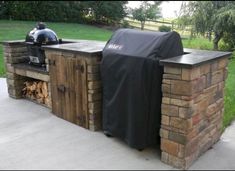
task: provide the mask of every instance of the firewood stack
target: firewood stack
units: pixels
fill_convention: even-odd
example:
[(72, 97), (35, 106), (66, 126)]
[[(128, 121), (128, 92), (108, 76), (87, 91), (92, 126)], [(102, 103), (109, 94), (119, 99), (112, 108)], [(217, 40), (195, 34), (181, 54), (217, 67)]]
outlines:
[(25, 86), (22, 91), (23, 96), (29, 99), (37, 101), (39, 103), (44, 104), (48, 106), (49, 102), (50, 103), (48, 91), (48, 83), (43, 81), (28, 81), (24, 82), (24, 84)]

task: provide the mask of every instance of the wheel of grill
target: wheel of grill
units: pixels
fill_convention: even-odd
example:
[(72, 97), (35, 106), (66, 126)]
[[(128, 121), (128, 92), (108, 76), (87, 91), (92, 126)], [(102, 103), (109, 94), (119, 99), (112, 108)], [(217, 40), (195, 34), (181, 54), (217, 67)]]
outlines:
[(108, 137), (111, 138), (109, 137), (113, 137), (109, 132), (105, 131), (104, 130), (104, 134)]
[(141, 152), (145, 149), (143, 148), (139, 149), (136, 149), (140, 152)]

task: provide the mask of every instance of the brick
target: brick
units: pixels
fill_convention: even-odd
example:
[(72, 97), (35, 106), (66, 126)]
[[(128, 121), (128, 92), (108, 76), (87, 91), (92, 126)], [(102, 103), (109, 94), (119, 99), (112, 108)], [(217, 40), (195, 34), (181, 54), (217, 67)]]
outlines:
[(101, 88), (101, 81), (89, 81), (88, 84), (88, 89), (96, 89)]
[(9, 58), (9, 57), (12, 58), (19, 58), (24, 56), (28, 56), (28, 51), (23, 51), (25, 52), (13, 53), (4, 53), (4, 57), (5, 56)]
[(178, 116), (179, 115), (179, 111), (177, 106), (168, 105), (166, 104), (162, 104), (161, 107), (161, 113), (168, 116)]
[(177, 168), (181, 169), (185, 169), (185, 160), (178, 157), (172, 156), (174, 155), (169, 155), (168, 158), (168, 164), (169, 164)]
[(183, 145), (179, 144), (178, 157), (181, 158), (185, 157), (185, 145)]
[(7, 73), (7, 77), (8, 79), (17, 80), (21, 80), (26, 78), (24, 77), (14, 73), (8, 72)]
[(211, 86), (211, 79), (212, 75), (210, 71), (209, 73), (206, 74), (206, 88)]
[(178, 152), (178, 146), (180, 146), (176, 143), (172, 141), (162, 138), (161, 141), (161, 150), (168, 153), (173, 155), (176, 156), (177, 156)]
[(181, 74), (181, 68), (177, 67), (165, 66), (164, 69), (164, 73), (174, 74), (178, 74), (177, 75)]
[(186, 144), (185, 149), (185, 154), (186, 156), (190, 156), (191, 154), (196, 152), (197, 151), (199, 147), (198, 148), (199, 142), (199, 136), (197, 136), (193, 139), (192, 139)]
[(218, 83), (218, 90), (224, 90), (225, 85), (223, 80), (222, 82)]
[(181, 80), (181, 75), (169, 74), (163, 74), (163, 78), (166, 79), (179, 80)]
[(223, 73), (223, 81), (225, 81), (227, 79), (228, 75), (228, 69), (226, 67), (223, 71), (224, 75)]
[(200, 114), (197, 114), (192, 117), (192, 121), (193, 125), (195, 125), (199, 123), (201, 119), (201, 118)]
[(214, 86), (211, 86), (203, 90), (203, 93), (206, 94), (212, 94), (216, 92), (218, 87), (217, 85), (212, 85)]
[(223, 90), (220, 90), (216, 91), (216, 92), (213, 97), (213, 102), (212, 100), (213, 103), (217, 101), (218, 99), (223, 98)]
[(199, 151), (196, 151), (190, 155), (189, 156), (185, 158), (185, 164), (184, 169), (186, 170), (192, 165), (193, 161), (194, 161), (198, 158), (199, 154)]
[(181, 99), (182, 96), (169, 93), (167, 93), (163, 92), (163, 97), (165, 97), (177, 99)]
[(18, 46), (20, 47), (16, 47), (4, 48), (4, 52), (7, 53), (17, 53), (26, 52), (27, 50), (28, 49), (24, 46)]
[(188, 132), (187, 137), (188, 142), (189, 141), (196, 137), (198, 134), (199, 133), (197, 128), (194, 128)]
[(209, 73), (210, 71), (210, 64), (208, 63), (206, 64), (202, 64), (204, 65), (200, 66), (200, 73), (201, 75), (205, 75)]
[(171, 83), (171, 92), (172, 94), (181, 95), (191, 95), (192, 93), (192, 87), (191, 82), (185, 81), (172, 80)]
[(160, 137), (163, 138), (168, 139), (169, 133), (169, 131), (161, 128), (160, 131)]
[(192, 101), (188, 101), (177, 99), (170, 99), (170, 104), (182, 107), (188, 107), (192, 106)]
[(26, 56), (21, 56), (23, 57), (13, 58), (7, 58), (7, 62), (10, 63), (15, 64), (20, 63), (24, 63), (29, 61), (28, 57)]
[(100, 71), (100, 65), (88, 65), (87, 68), (87, 72), (90, 73), (99, 73)]
[(224, 80), (223, 77), (224, 79), (224, 75), (223, 70), (219, 70), (217, 71), (212, 73), (211, 84), (213, 85), (218, 83)]
[(180, 144), (184, 144), (183, 145), (187, 143), (187, 137), (183, 134), (170, 131), (168, 137), (169, 135), (169, 140), (176, 142)]
[(87, 80), (90, 81), (96, 81), (101, 79), (100, 74), (98, 73), (96, 74), (87, 74)]
[(206, 88), (206, 76), (203, 76), (193, 81), (192, 82), (192, 93), (196, 93), (200, 92), (204, 89)]
[(168, 161), (168, 153), (164, 152), (161, 152), (161, 161), (165, 163), (169, 162)]
[(191, 118), (191, 117), (194, 113), (195, 111), (193, 107), (186, 108), (184, 107), (179, 107), (179, 117), (182, 118), (187, 119)]
[(208, 125), (209, 124), (208, 121), (202, 120), (199, 124), (198, 131), (199, 133), (203, 131)]
[(161, 124), (165, 125), (169, 125), (169, 123), (170, 117), (165, 115), (162, 115), (161, 118)]
[(228, 63), (228, 58), (223, 58), (219, 60), (218, 63), (218, 69), (222, 69), (226, 67), (227, 67)]
[(201, 113), (206, 112), (207, 108), (209, 104), (209, 97), (205, 97), (204, 99), (195, 104), (196, 111), (194, 112)]
[(11, 65), (13, 64), (7, 63), (6, 66), (6, 71), (9, 72), (10, 72), (14, 73), (15, 72), (15, 68)]
[(183, 68), (182, 71), (182, 80), (193, 80), (200, 77), (200, 67), (196, 67), (192, 69)]
[(166, 93), (170, 93), (171, 91), (171, 86), (167, 84), (162, 84), (162, 92)]
[(189, 127), (188, 126), (187, 120), (181, 118), (175, 117), (171, 117), (170, 120), (170, 126), (174, 127), (175, 128), (182, 129), (180, 130), (185, 130)]
[(169, 79), (163, 79), (162, 82), (164, 84), (171, 84), (171, 80)]
[(217, 106), (215, 102), (214, 104), (212, 104), (209, 106), (208, 107), (206, 113), (208, 117), (209, 117), (216, 112)]
[(166, 104), (170, 104), (170, 98), (167, 97), (163, 97), (162, 99), (162, 103)]
[(88, 101), (90, 102), (97, 101), (102, 99), (102, 94), (100, 93), (96, 94), (88, 94)]
[(215, 61), (211, 63), (211, 72), (214, 72), (218, 70), (218, 61)]
[(101, 109), (101, 102), (99, 101), (95, 102), (89, 102), (88, 105), (89, 110), (90, 109), (97, 110)]
[(224, 100), (225, 99), (221, 98), (216, 101), (217, 109), (218, 110), (222, 109), (224, 106)]

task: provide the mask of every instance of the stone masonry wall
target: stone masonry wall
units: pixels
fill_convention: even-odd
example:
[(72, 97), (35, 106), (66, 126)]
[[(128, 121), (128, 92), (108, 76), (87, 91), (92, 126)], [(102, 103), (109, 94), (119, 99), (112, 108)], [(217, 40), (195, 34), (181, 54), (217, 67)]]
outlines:
[[(22, 41), (14, 41), (9, 43), (5, 42), (4, 42), (3, 46), (4, 56), (4, 61), (6, 70), (8, 93), (10, 97), (18, 99), (22, 98), (22, 90), (24, 87), (24, 82), (28, 80), (31, 78), (40, 80), (48, 82), (48, 84), (50, 84), (49, 77), (49, 75), (35, 72), (24, 69), (15, 68), (14, 65), (15, 64), (28, 62), (28, 53), (27, 48), (24, 42)], [(48, 86), (49, 90), (49, 100), (50, 98), (50, 86)], [(50, 104), (49, 102), (47, 107), (51, 108), (51, 102)]]
[(160, 134), (161, 138), (161, 148), (162, 152), (161, 157), (162, 161), (168, 164), (181, 169), (186, 169), (203, 153), (209, 149), (212, 145), (218, 141), (221, 135), (224, 107), (224, 98), (223, 100), (224, 92), (225, 80), (227, 76), (227, 70), (228, 58), (220, 58), (222, 59), (212, 61), (193, 68), (188, 68), (165, 65), (163, 78), (162, 89), (163, 94), (162, 103), (162, 114)]
[(26, 46), (22, 43), (18, 42), (20, 43), (13, 43), (5, 44), (3, 45), (4, 57), (6, 71), (7, 79), (8, 92), (10, 97), (15, 98), (21, 98), (22, 96), (22, 95), (21, 91), (24, 85), (24, 83), (27, 79), (26, 77), (19, 75), (15, 73), (15, 69), (13, 66), (13, 64), (15, 64), (28, 61), (27, 60), (27, 55), (28, 55)]

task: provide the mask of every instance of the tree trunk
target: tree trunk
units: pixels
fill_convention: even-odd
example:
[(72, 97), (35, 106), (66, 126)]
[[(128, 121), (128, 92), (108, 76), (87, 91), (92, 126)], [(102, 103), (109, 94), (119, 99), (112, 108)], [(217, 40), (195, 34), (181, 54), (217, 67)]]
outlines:
[(208, 38), (211, 43), (212, 34), (211, 30), (210, 32), (209, 30), (208, 37)]
[(144, 30), (145, 21), (141, 21), (141, 30)]
[(223, 35), (223, 32), (216, 32), (215, 30), (215, 34), (214, 32), (215, 36), (213, 40), (213, 42), (214, 50), (218, 50), (218, 44)]

